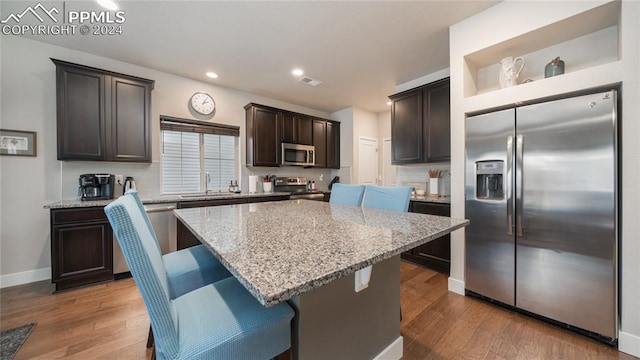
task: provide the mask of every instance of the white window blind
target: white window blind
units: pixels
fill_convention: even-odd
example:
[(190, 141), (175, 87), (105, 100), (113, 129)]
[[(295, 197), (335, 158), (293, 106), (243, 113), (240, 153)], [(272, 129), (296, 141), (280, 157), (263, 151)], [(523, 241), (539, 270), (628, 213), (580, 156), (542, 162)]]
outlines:
[[(237, 136), (212, 134), (208, 131), (199, 131), (190, 127), (176, 127), (176, 118), (171, 118), (171, 126), (166, 126), (161, 116), (162, 150), (162, 185), (163, 193), (203, 192), (207, 189), (213, 191), (226, 190), (230, 181), (236, 179), (236, 164), (238, 164), (236, 153)], [(205, 173), (209, 173), (210, 184), (205, 184)]]

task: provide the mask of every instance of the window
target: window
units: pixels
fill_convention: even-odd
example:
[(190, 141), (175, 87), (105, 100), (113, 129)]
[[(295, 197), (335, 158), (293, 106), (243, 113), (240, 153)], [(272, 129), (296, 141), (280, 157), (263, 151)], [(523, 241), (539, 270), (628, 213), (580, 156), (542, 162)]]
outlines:
[[(215, 191), (226, 190), (230, 181), (236, 179), (237, 151), (236, 151), (239, 132), (239, 128), (231, 126), (191, 120), (172, 118), (161, 115), (162, 163), (162, 193), (202, 192), (206, 190)], [(209, 182), (205, 184), (207, 177)]]

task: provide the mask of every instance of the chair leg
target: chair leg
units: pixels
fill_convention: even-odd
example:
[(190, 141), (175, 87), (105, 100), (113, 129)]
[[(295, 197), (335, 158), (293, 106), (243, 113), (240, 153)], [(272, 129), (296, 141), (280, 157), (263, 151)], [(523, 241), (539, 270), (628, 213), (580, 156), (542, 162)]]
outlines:
[[(148, 338), (146, 346), (148, 348), (150, 348), (154, 346), (154, 338), (151, 326), (150, 325)], [(155, 350), (154, 353), (155, 355)]]

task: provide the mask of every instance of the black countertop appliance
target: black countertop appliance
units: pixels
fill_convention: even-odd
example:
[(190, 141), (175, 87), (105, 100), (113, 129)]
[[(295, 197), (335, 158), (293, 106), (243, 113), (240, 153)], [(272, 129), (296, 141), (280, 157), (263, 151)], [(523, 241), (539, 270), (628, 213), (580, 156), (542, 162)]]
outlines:
[(81, 198), (82, 201), (99, 200), (113, 199), (114, 193), (115, 175), (109, 174), (84, 174), (79, 176), (79, 187), (78, 194)]

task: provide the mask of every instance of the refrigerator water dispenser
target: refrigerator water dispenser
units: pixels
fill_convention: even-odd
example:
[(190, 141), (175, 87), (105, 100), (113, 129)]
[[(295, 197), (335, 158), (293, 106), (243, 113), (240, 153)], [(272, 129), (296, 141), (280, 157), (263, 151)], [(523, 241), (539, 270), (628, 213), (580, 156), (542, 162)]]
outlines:
[(502, 161), (478, 161), (476, 164), (476, 199), (493, 200), (503, 200), (504, 198), (503, 174), (504, 162)]

